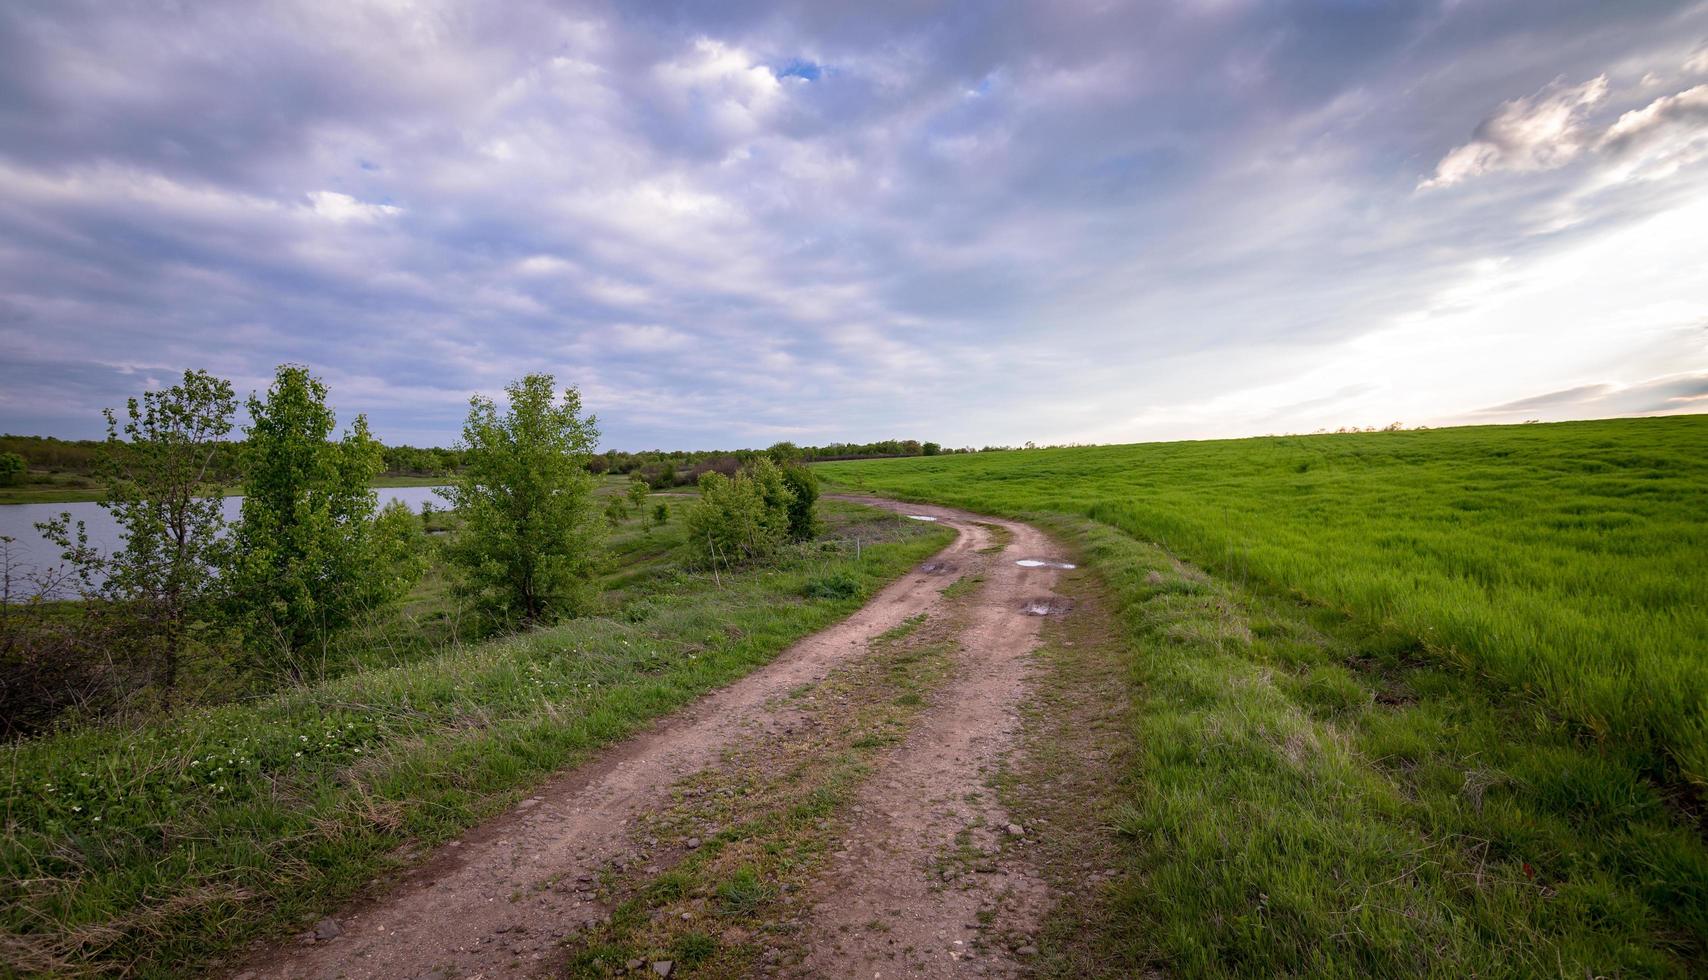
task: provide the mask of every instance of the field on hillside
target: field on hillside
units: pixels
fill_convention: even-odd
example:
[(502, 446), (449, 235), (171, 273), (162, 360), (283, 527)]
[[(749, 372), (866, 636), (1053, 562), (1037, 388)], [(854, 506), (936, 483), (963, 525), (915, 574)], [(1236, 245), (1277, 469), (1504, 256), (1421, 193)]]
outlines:
[(820, 465), (820, 474), (844, 486), (1004, 513), (1047, 511), (1089, 516), (1224, 575), (1265, 583), (1406, 633), (1435, 656), (1531, 697), (1599, 738), (1628, 742), (1652, 752), (1655, 772), (1708, 783), (1708, 499), (1708, 415), (1655, 419), (1097, 447)]

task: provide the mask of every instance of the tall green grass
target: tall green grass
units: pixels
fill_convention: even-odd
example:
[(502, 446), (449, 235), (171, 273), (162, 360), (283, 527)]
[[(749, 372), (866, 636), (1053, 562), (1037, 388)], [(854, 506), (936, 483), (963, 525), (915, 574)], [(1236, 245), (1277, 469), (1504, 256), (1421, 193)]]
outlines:
[(1137, 445), (820, 464), (819, 473), (843, 486), (1003, 513), (1050, 511), (1087, 516), (1169, 549), (1219, 574), (1282, 589), (1415, 639), (1437, 660), (1485, 677), (1515, 697), (1530, 698), (1593, 737), (1640, 749), (1650, 776), (1708, 784), (1708, 431), (1708, 415), (1654, 419)]
[(1206, 576), (1155, 546), (1084, 518), (1054, 518), (1044, 524), (1107, 585), (1114, 646), (1069, 651), (1077, 664), (1091, 660), (1130, 678), (1132, 741), (1113, 804), (1097, 814), (1057, 814), (1112, 829), (1120, 875), (1095, 906), (1053, 915), (1043, 934), (1044, 976), (1413, 977), (1700, 977), (1708, 960), (1708, 851), (1699, 829), (1670, 805), (1665, 790), (1640, 777), (1640, 749), (1584, 745), (1579, 735), (1455, 667), (1428, 661), (1406, 638), (1285, 595)]

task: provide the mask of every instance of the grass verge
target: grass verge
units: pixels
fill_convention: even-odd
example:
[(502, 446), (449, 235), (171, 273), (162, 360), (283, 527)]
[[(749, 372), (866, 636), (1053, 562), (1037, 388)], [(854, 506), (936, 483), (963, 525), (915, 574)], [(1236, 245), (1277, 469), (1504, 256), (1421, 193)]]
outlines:
[[(1045, 759), (1013, 789), (1029, 819), (1053, 819), (1070, 847), (1052, 861), (1058, 889), (1080, 888), (1042, 934), (1044, 971), (1064, 976), (1174, 973), (1215, 976), (1691, 976), (1708, 971), (1708, 847), (1689, 813), (1641, 775), (1641, 749), (1589, 741), (1579, 728), (1438, 662), (1407, 636), (1283, 594), (1212, 579), (1157, 547), (1082, 518), (1056, 518), (1038, 522), (1073, 547), (1101, 580), (1131, 698), (1129, 745), (1114, 748), (1115, 770), (1106, 777), (1081, 776), (1073, 753)], [(1108, 654), (1089, 650), (1083, 662), (1058, 645), (1050, 653), (1054, 689), (1093, 702)], [(1102, 876), (1089, 877), (1073, 863), (1075, 849), (1111, 861)], [(1087, 816), (1081, 794), (1115, 803)]]

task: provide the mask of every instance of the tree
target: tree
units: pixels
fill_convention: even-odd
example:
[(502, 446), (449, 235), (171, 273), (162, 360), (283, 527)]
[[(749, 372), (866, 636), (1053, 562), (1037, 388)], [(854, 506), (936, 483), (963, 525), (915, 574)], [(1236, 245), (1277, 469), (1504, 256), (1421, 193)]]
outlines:
[(507, 386), (508, 408), (502, 415), (491, 399), (474, 395), (463, 431), (465, 467), (452, 486), (441, 492), (462, 517), (462, 527), (446, 553), (464, 576), (464, 591), (507, 619), (533, 623), (580, 611), (591, 599), (591, 582), (602, 555), (602, 531), (594, 497), (594, 480), (586, 467), (599, 436), (595, 417), (582, 417), (581, 397), (576, 387), (565, 388), (559, 403), (551, 374), (532, 374)]
[(921, 446), (922, 455), (927, 456), (935, 456), (940, 454), (942, 449), (940, 444), (933, 442), (923, 442)]
[(800, 462), (803, 454), (801, 449), (791, 441), (779, 441), (766, 450), (766, 454), (781, 467)]
[(622, 496), (612, 496), (609, 501), (604, 511), (607, 520), (612, 527), (620, 526), (629, 516), (629, 506)]
[(98, 554), (88, 545), (81, 521), (73, 527), (69, 513), (40, 525), (45, 536), (63, 549), (65, 558), (78, 570), (86, 593), (125, 607), (141, 628), (138, 643), (152, 650), (159, 663), (158, 684), (168, 697), (176, 685), (188, 632), (211, 598), (220, 535), (224, 528), (220, 482), (225, 475), (216, 469), (236, 406), (231, 384), (202, 371), (187, 371), (179, 384), (129, 400), (123, 425), (113, 410), (104, 410), (108, 434), (98, 471), (107, 481), (102, 505), (124, 533), (124, 549), (111, 555)]
[(645, 479), (638, 476), (632, 476), (626, 492), (630, 504), (637, 508), (643, 506), (650, 491), (650, 487), (646, 484)]
[(660, 501), (654, 507), (652, 513), (652, 522), (655, 527), (663, 527), (668, 523), (670, 515), (670, 510), (667, 503)]
[(20, 454), (9, 452), (0, 452), (0, 486), (13, 486), (23, 483), (27, 472), (27, 462)]
[(384, 467), (381, 448), (361, 415), (338, 441), (330, 441), (336, 420), (325, 402), (326, 386), (303, 366), (281, 365), (264, 401), (252, 394), (246, 403), (251, 419), (243, 459), (243, 500), (240, 519), (233, 532), (223, 578), (229, 611), (253, 653), (273, 659), (294, 677), (302, 677), (304, 654), (369, 611), (376, 610), (401, 597), (422, 572), (417, 523), (405, 508), (391, 507), (380, 513), (370, 484)]

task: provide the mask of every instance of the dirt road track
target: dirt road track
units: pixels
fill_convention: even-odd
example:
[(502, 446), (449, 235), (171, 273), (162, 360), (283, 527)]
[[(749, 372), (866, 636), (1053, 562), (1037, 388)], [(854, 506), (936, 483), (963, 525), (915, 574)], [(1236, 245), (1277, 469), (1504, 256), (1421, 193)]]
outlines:
[[(1028, 655), (1036, 644), (1038, 619), (1023, 612), (1029, 601), (1050, 597), (1055, 571), (1015, 566), (1014, 559), (1052, 557), (1050, 542), (1028, 525), (983, 519), (961, 511), (861, 498), (847, 498), (937, 520), (959, 532), (955, 541), (929, 562), (886, 588), (848, 619), (797, 643), (770, 664), (541, 787), (535, 796), (449, 845), (387, 895), (337, 917), (337, 937), (273, 950), (236, 974), (241, 978), (495, 978), (539, 975), (550, 967), (559, 936), (606, 913), (583, 893), (539, 886), (592, 875), (613, 860), (635, 859), (634, 819), (666, 799), (674, 782), (710, 765), (736, 740), (779, 731), (782, 720), (766, 703), (865, 653), (871, 639), (945, 603), (940, 591), (962, 571), (985, 576), (959, 643), (955, 674), (911, 735), (863, 790), (853, 814), (851, 840), (815, 894), (803, 976), (950, 976), (1012, 973), (1017, 965), (1001, 951), (967, 952), (972, 921), (983, 911), (1020, 935), (1044, 903), (1043, 886), (1005, 842), (1008, 821), (986, 785), (1014, 738)], [(977, 886), (945, 888), (932, 875), (931, 861), (958, 841), (996, 858), (996, 873), (978, 875)], [(992, 526), (1004, 527), (1012, 538), (1000, 553), (989, 553), (997, 534)]]

